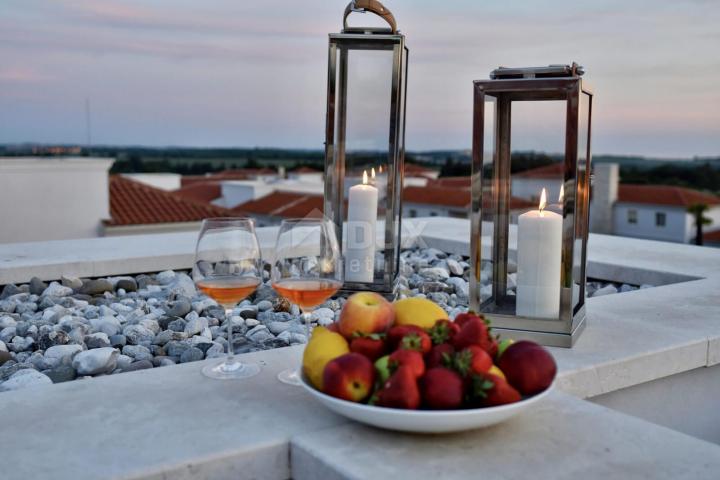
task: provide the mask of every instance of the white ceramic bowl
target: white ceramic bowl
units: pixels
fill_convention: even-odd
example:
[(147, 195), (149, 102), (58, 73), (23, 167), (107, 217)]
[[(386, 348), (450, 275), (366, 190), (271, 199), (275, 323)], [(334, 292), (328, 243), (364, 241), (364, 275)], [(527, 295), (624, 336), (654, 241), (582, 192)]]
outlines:
[(336, 413), (359, 422), (386, 429), (409, 432), (422, 433), (440, 433), (455, 432), (480, 428), (500, 423), (526, 410), (541, 401), (554, 389), (555, 381), (547, 389), (541, 393), (515, 403), (494, 407), (454, 410), (408, 410), (380, 407), (346, 401), (325, 394), (315, 389), (302, 374), (301, 384), (311, 395), (328, 408)]

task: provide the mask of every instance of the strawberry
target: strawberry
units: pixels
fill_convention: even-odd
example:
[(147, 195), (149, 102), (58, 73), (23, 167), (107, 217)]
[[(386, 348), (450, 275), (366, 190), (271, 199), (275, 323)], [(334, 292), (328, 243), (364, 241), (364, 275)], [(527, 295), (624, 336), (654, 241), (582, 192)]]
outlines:
[(463, 324), (460, 330), (454, 337), (452, 342), (456, 350), (461, 350), (471, 345), (475, 345), (479, 346), (489, 353), (493, 351), (492, 357), (497, 350), (497, 346), (490, 334), (486, 323), (478, 317), (467, 319)]
[(426, 366), (428, 369), (441, 366), (448, 367), (452, 366), (455, 353), (454, 347), (448, 343), (442, 343), (434, 346), (430, 352), (425, 356)]
[(425, 333), (423, 329), (417, 326), (413, 325), (400, 325), (391, 328), (387, 334), (387, 341), (388, 351), (393, 351), (397, 349), (403, 337), (410, 333), (417, 332)]
[(432, 347), (432, 341), (427, 333), (422, 331), (420, 332), (413, 332), (408, 334), (403, 337), (399, 345), (399, 349), (413, 350), (417, 350), (423, 355), (429, 352)]
[(488, 372), (493, 365), (492, 357), (484, 350), (480, 347), (476, 345), (470, 345), (456, 355), (454, 365), (456, 370), (464, 377), (474, 374), (484, 374)]
[(464, 387), (462, 379), (456, 371), (443, 367), (436, 367), (427, 371), (421, 380), (421, 388), (424, 405), (432, 409), (439, 409), (446, 410), (459, 408), (462, 404), (463, 400)]
[(390, 355), (388, 363), (390, 371), (395, 371), (401, 367), (408, 367), (412, 371), (416, 378), (420, 378), (425, 372), (425, 364), (422, 355), (417, 350), (411, 350), (399, 349)]
[(501, 377), (491, 374), (484, 375), (476, 375), (472, 377), (472, 383), (470, 393), (471, 402), (479, 404), (486, 407), (503, 405), (517, 402), (521, 400), (521, 394)]
[(386, 348), (384, 340), (384, 335), (380, 334), (373, 334), (365, 335), (359, 334), (351, 340), (350, 347), (351, 352), (359, 353), (367, 357), (373, 362), (384, 355), (386, 352)]
[(454, 320), (454, 323), (461, 327), (469, 320), (474, 318), (478, 318), (484, 321), (484, 317), (481, 315), (479, 315), (472, 311), (467, 311), (469, 312), (457, 314)]
[(454, 336), (460, 329), (460, 325), (446, 319), (441, 319), (436, 322), (434, 326), (429, 329), (428, 332), (434, 345), (450, 342)]
[(385, 382), (382, 388), (377, 393), (376, 404), (383, 407), (407, 409), (416, 409), (420, 406), (421, 400), (420, 394), (416, 377), (410, 368), (402, 366)]

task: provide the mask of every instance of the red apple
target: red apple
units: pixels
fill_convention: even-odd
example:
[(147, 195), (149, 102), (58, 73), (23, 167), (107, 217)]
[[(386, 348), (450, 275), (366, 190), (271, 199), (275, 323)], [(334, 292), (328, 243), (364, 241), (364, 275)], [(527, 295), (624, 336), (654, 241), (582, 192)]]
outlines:
[(508, 346), (499, 359), (497, 365), (506, 376), (508, 383), (524, 395), (532, 395), (540, 392), (549, 387), (556, 375), (557, 367), (552, 355), (543, 347), (531, 341), (519, 341)]
[(329, 362), (323, 372), (323, 392), (334, 397), (355, 402), (361, 402), (368, 398), (372, 391), (375, 382), (376, 374), (373, 363), (366, 356), (356, 353), (347, 353)]
[(384, 333), (391, 327), (394, 322), (395, 315), (393, 307), (391, 303), (379, 294), (372, 292), (358, 292), (348, 298), (342, 310), (340, 315), (338, 328), (340, 333), (348, 340), (352, 339), (355, 334), (363, 334)]

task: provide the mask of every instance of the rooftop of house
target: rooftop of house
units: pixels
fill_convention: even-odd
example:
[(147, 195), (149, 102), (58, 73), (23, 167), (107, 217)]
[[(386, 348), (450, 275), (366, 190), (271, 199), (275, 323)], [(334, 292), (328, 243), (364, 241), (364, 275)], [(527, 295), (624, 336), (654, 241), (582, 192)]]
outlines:
[(151, 187), (119, 175), (114, 175), (109, 177), (110, 205), (111, 218), (103, 223), (108, 226), (121, 226), (200, 221), (205, 218), (210, 217), (227, 216), (230, 212), (226, 209), (180, 197), (175, 194)]
[(661, 185), (650, 185), (620, 184), (618, 191), (618, 201), (622, 202), (683, 207), (688, 207), (695, 204), (720, 205), (720, 197), (700, 191), (682, 187)]
[(437, 170), (436, 170), (416, 164), (410, 163), (404, 163), (404, 172), (406, 176), (417, 176), (432, 175), (437, 173)]
[(222, 196), (221, 183), (215, 179), (210, 181), (206, 181), (193, 183), (184, 186), (177, 190), (173, 191), (174, 194), (189, 200), (198, 202), (209, 203)]
[[(471, 191), (467, 188), (449, 188), (445, 185), (436, 187), (434, 182), (432, 186), (421, 187), (415, 186), (406, 186), (403, 191), (403, 201), (410, 203), (451, 207), (458, 208), (469, 208), (471, 201)], [(511, 197), (510, 202), (510, 209), (515, 210), (534, 207), (537, 203), (524, 199), (515, 197)]]
[(520, 178), (534, 178), (538, 179), (555, 178), (561, 178), (564, 172), (564, 165), (561, 161), (547, 165), (527, 170), (514, 174), (515, 177)]
[(249, 201), (234, 207), (231, 211), (236, 214), (270, 216), (286, 218), (296, 218), (309, 216), (318, 217), (322, 214), (323, 208), (323, 195), (285, 191), (274, 191), (274, 192), (254, 200)]

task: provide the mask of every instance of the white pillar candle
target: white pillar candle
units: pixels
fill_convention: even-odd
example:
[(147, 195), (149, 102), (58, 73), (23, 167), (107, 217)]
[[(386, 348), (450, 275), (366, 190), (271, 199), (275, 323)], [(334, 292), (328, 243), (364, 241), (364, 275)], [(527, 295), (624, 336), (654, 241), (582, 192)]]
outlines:
[(348, 200), (348, 216), (347, 227), (345, 280), (349, 282), (373, 282), (374, 278), (375, 248), (378, 195), (377, 188), (368, 184), (367, 172), (363, 172), (363, 184), (354, 186), (349, 189)]
[(520, 316), (543, 318), (558, 318), (560, 301), (562, 226), (562, 216), (553, 212), (544, 210), (546, 202), (546, 193), (543, 188), (540, 203), (540, 208), (520, 215), (518, 223), (516, 313)]

